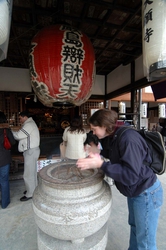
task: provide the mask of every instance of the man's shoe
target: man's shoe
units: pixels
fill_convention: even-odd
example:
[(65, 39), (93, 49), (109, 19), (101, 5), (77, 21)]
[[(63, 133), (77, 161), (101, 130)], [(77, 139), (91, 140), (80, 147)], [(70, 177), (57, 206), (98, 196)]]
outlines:
[(24, 196), (20, 198), (20, 201), (26, 201), (30, 199), (32, 199), (32, 197), (28, 197)]

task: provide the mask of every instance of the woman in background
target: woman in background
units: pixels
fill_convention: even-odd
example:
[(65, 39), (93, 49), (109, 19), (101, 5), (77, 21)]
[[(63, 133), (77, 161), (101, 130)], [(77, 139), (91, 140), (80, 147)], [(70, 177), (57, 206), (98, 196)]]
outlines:
[(83, 127), (82, 117), (80, 116), (79, 116), (72, 119), (70, 127), (67, 127), (64, 131), (62, 139), (63, 139), (63, 143), (66, 144), (65, 158), (72, 159), (85, 158), (86, 156), (86, 152), (84, 148), (84, 143), (87, 137), (87, 135), (85, 130)]
[(11, 152), (10, 150), (5, 149), (3, 144), (4, 142), (4, 128), (6, 131), (6, 133), (11, 145), (13, 145), (15, 144), (15, 140), (7, 122), (7, 121), (6, 117), (4, 113), (0, 111), (0, 180), (1, 198), (1, 206), (3, 209), (7, 207), (9, 205), (10, 201), (10, 194), (9, 177), (9, 173), (11, 161), (12, 161)]

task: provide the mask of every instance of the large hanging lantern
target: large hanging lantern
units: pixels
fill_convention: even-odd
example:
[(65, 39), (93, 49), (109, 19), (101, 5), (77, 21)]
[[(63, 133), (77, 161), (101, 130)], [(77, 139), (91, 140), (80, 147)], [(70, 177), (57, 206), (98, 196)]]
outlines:
[(0, 45), (4, 43), (6, 41), (8, 33), (9, 19), (9, 12), (7, 2), (6, 0), (2, 0), (4, 1), (0, 1), (0, 10), (1, 8), (0, 15)]
[(94, 81), (95, 71), (95, 60), (94, 51), (91, 43), (87, 36), (80, 31), (67, 25), (55, 25), (43, 29), (34, 37), (31, 43), (30, 60), (30, 67), (31, 83), (34, 91), (40, 100), (47, 107), (68, 106), (74, 105), (79, 106), (86, 101), (90, 97)]
[(147, 79), (151, 81), (166, 77), (166, 1), (164, 0), (160, 0), (148, 1), (144, 0), (143, 2), (142, 0), (142, 7), (143, 33), (142, 38), (143, 36), (143, 54), (144, 72), (147, 77)]
[(12, 8), (13, 0), (7, 1), (9, 0), (0, 0), (0, 61), (6, 59), (7, 55), (8, 45), (9, 41), (10, 27), (11, 22)]

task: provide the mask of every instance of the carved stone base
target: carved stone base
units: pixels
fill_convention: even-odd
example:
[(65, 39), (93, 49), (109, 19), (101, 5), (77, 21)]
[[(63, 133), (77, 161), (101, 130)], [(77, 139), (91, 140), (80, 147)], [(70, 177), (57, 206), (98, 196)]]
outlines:
[(107, 228), (107, 224), (105, 224), (99, 231), (94, 234), (90, 236), (85, 238), (84, 241), (83, 241), (79, 243), (69, 241), (65, 241), (54, 238), (48, 235), (43, 232), (38, 228), (38, 250), (102, 250), (100, 249), (104, 250), (106, 248), (107, 242), (107, 235), (108, 233)]

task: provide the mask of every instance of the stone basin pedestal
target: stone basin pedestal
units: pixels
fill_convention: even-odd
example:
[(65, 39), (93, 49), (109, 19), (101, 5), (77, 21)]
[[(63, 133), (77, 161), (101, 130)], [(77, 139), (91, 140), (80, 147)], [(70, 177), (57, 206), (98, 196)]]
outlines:
[(112, 199), (111, 192), (109, 185), (103, 180), (104, 176), (103, 171), (96, 169), (81, 171), (76, 167), (76, 161), (65, 161), (57, 163), (44, 167), (38, 174), (39, 180), (39, 184), (34, 193), (32, 201), (35, 220), (38, 227), (38, 250), (105, 250), (107, 243), (107, 222), (110, 216)]

